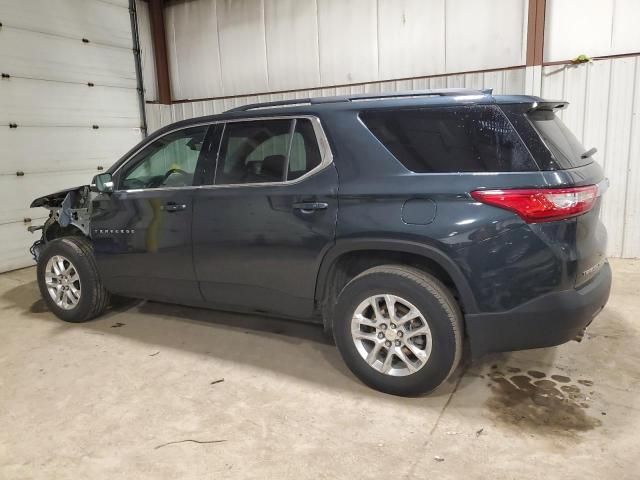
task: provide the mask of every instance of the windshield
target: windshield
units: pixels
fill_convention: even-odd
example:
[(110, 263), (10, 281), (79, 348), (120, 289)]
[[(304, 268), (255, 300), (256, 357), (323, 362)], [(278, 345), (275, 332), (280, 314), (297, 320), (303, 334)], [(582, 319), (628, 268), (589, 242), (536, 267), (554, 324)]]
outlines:
[(593, 160), (592, 156), (585, 155), (588, 149), (584, 147), (581, 143), (556, 114), (551, 110), (535, 110), (527, 114), (529, 119), (553, 155), (559, 167), (563, 169), (567, 169), (584, 166), (592, 162)]

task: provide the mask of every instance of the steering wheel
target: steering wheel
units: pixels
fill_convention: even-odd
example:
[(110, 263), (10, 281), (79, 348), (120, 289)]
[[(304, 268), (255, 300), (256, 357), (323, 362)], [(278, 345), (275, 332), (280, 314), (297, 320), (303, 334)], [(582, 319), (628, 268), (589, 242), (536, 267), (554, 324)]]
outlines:
[(164, 184), (169, 177), (173, 174), (178, 174), (186, 176), (187, 176), (191, 175), (189, 173), (179, 168), (170, 168), (165, 174), (162, 180), (161, 184)]

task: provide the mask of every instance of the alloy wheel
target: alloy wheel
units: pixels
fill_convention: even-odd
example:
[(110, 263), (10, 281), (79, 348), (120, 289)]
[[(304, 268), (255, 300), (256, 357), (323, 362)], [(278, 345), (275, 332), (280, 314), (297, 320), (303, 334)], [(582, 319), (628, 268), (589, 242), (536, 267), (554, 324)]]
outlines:
[(65, 257), (61, 255), (55, 255), (48, 260), (45, 270), (45, 283), (48, 291), (51, 297), (57, 306), (65, 310), (70, 310), (76, 307), (80, 301), (81, 293), (81, 284), (79, 274), (75, 266)]
[(369, 297), (358, 305), (352, 318), (351, 327), (352, 338), (357, 349), (362, 358), (373, 368), (381, 373), (392, 376), (406, 376), (416, 372), (425, 366), (430, 356), (432, 348), (432, 335), (429, 325), (419, 309), (409, 302), (401, 297), (389, 294), (380, 294)]

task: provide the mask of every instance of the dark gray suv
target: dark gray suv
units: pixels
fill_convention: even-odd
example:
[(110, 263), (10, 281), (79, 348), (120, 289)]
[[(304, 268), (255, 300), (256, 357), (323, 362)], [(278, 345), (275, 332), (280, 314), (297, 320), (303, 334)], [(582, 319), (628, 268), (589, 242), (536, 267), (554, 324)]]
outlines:
[(607, 302), (612, 275), (605, 256), (606, 232), (598, 217), (607, 182), (591, 151), (581, 145), (556, 114), (568, 104), (527, 96), (493, 96), (490, 91), (446, 90), (294, 100), (246, 106), (219, 115), (188, 120), (162, 128), (132, 149), (90, 185), (37, 198), (31, 206), (45, 206), (52, 212), (32, 250), (37, 260), (40, 291), (52, 311), (63, 320), (80, 323), (105, 311), (111, 294), (320, 322), (331, 332), (347, 365), (366, 384), (392, 394), (413, 395), (431, 391), (447, 379), (460, 360), (463, 341), (467, 337), (473, 354), (552, 346), (578, 337)]

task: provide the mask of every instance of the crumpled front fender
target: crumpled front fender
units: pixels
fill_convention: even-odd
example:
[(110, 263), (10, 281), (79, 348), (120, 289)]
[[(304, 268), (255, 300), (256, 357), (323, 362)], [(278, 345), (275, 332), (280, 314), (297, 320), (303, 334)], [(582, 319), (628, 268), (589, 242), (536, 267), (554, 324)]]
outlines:
[(47, 207), (52, 208), (61, 207), (63, 202), (67, 196), (68, 193), (73, 192), (77, 194), (81, 194), (84, 190), (88, 188), (88, 184), (83, 186), (75, 187), (63, 190), (56, 192), (37, 198), (33, 200), (30, 206), (31, 208), (40, 207)]

